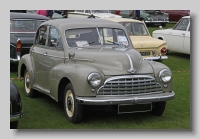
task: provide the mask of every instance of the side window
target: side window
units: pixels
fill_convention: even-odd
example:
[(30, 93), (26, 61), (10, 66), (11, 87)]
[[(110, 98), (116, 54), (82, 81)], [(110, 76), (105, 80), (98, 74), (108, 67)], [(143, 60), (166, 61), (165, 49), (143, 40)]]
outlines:
[(40, 45), (45, 46), (47, 35), (47, 26), (44, 25), (40, 27), (37, 32), (35, 43), (36, 45)]
[(90, 13), (90, 10), (85, 10), (85, 13)]
[(60, 48), (64, 47), (62, 45), (61, 36), (58, 29), (54, 27), (50, 27), (49, 30), (48, 45), (48, 47), (55, 47), (56, 49), (56, 47)]
[(189, 19), (185, 18), (182, 18), (179, 23), (175, 26), (174, 30), (179, 30), (186, 31), (187, 29), (187, 27), (189, 23)]

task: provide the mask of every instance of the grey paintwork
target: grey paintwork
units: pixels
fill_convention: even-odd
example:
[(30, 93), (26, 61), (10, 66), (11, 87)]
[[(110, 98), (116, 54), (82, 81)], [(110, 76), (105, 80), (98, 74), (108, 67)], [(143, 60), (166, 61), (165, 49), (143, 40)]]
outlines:
[[(62, 39), (63, 45), (63, 49), (49, 49), (45, 47), (38, 47), (37, 45), (33, 44), (29, 54), (24, 55), (21, 59), (19, 63), (18, 70), (19, 79), (23, 78), (24, 67), (26, 67), (29, 73), (30, 83), (31, 87), (44, 93), (52, 97), (55, 101), (59, 101), (59, 92), (58, 92), (60, 83), (63, 78), (65, 78), (72, 83), (75, 93), (76, 97), (85, 97), (92, 99), (92, 98), (97, 99), (97, 93), (91, 91), (92, 87), (88, 84), (87, 79), (88, 75), (93, 72), (98, 72), (102, 78), (101, 84), (96, 90), (103, 85), (105, 80), (111, 77), (119, 76), (140, 75), (147, 75), (151, 76), (162, 86), (163, 90), (162, 94), (156, 95), (157, 94), (150, 95), (152, 98), (147, 101), (152, 101), (169, 100), (173, 98), (175, 94), (172, 90), (172, 80), (167, 83), (168, 87), (164, 88), (162, 83), (159, 78), (159, 71), (163, 69), (170, 69), (163, 64), (156, 62), (147, 61), (143, 60), (139, 52), (134, 49), (125, 28), (121, 25), (117, 23), (111, 21), (100, 19), (57, 19), (55, 20), (47, 21), (41, 24), (44, 25), (48, 25), (56, 27), (60, 31)], [(69, 29), (82, 28), (87, 28), (90, 27), (107, 27), (123, 29), (128, 37), (129, 44), (128, 49), (120, 49), (108, 48), (100, 46), (96, 48), (91, 49), (85, 48), (72, 48), (68, 47), (65, 38), (65, 30)], [(135, 73), (128, 72), (131, 66), (130, 61), (127, 55), (129, 55), (133, 64), (134, 69), (136, 69)], [(68, 54), (70, 52), (75, 52), (75, 58), (72, 60), (70, 60)], [(76, 100), (82, 103), (87, 103), (81, 98), (80, 100)], [(145, 100), (145, 95), (143, 95), (143, 99)], [(131, 98), (134, 100), (133, 95)], [(114, 99), (120, 98), (119, 96)], [(124, 96), (127, 98), (130, 96)], [(104, 97), (107, 99), (110, 97)]]

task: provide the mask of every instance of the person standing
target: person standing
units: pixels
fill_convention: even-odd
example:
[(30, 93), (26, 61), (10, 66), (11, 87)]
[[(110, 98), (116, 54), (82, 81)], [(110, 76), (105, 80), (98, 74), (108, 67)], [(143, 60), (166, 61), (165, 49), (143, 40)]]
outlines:
[(139, 20), (140, 18), (140, 10), (130, 10), (128, 16), (129, 18)]
[(52, 10), (46, 10), (46, 16), (50, 18), (52, 18), (54, 11)]
[(37, 10), (36, 14), (37, 14), (41, 15), (46, 16), (47, 14), (46, 10)]

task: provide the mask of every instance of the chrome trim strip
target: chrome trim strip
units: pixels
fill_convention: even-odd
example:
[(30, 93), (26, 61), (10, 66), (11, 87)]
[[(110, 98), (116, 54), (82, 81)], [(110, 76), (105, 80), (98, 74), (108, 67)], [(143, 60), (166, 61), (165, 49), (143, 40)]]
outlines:
[(168, 23), (170, 21), (147, 21), (147, 20), (144, 22), (151, 23)]
[(104, 83), (104, 85), (108, 82), (112, 80), (119, 79), (124, 79), (137, 78), (152, 78), (150, 79), (155, 80), (155, 78), (149, 75), (130, 75), (128, 76), (116, 76), (108, 78)]
[(110, 97), (106, 96), (98, 97), (80, 97), (76, 96), (76, 102), (80, 104), (91, 105), (110, 105), (127, 104), (136, 104), (141, 103), (154, 102), (165, 101), (173, 99), (175, 95), (174, 91), (171, 92), (167, 92), (158, 94), (157, 93), (155, 97), (155, 94), (139, 96), (130, 96), (130, 95), (122, 97), (123, 96), (117, 97), (116, 96)]
[(146, 57), (142, 59), (147, 60), (156, 60), (163, 59), (161, 60), (165, 59), (168, 59), (168, 56), (163, 56), (159, 57), (161, 56), (157, 56), (155, 57)]
[(136, 69), (134, 69), (132, 60), (130, 56), (126, 53), (126, 54), (128, 57), (130, 64), (131, 67), (130, 68), (128, 71), (128, 72), (133, 73), (135, 73)]
[(34, 33), (35, 35), (35, 32), (9, 32), (13, 34), (20, 33), (27, 33), (25, 34), (30, 33)]

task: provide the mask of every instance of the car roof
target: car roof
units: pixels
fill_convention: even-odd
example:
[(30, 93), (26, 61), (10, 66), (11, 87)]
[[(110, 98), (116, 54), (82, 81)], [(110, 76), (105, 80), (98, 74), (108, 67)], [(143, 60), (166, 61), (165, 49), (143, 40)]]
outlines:
[(36, 14), (26, 13), (22, 13), (10, 12), (10, 19), (37, 19), (44, 20), (48, 20), (51, 18), (48, 18), (48, 17)]
[(98, 27), (108, 27), (112, 28), (114, 27), (118, 28), (125, 29), (122, 25), (115, 22), (103, 19), (94, 18), (96, 19), (90, 18), (64, 18), (60, 19), (55, 19), (43, 22), (41, 25), (49, 25), (57, 27), (57, 28), (62, 30), (62, 29), (66, 30), (67, 29), (77, 28), (81, 28)]
[(126, 18), (103, 18), (105, 19), (116, 22), (136, 22), (143, 23), (143, 22), (138, 20)]

